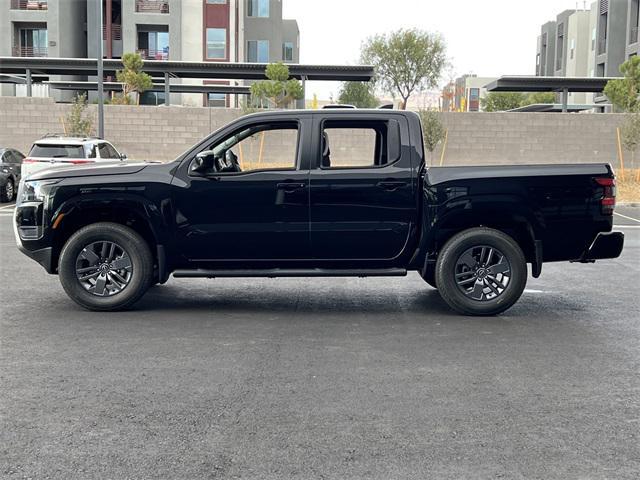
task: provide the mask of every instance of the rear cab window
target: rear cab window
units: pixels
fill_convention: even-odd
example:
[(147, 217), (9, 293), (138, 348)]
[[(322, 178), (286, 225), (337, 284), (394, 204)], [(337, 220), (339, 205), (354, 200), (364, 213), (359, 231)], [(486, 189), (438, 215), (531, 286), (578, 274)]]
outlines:
[(324, 121), (322, 125), (321, 144), (321, 169), (372, 168), (384, 167), (393, 163), (399, 158), (399, 145), (400, 139), (398, 122), (394, 120), (334, 120), (330, 119)]
[(40, 144), (37, 143), (33, 145), (28, 157), (37, 158), (68, 158), (81, 159), (85, 158), (84, 149), (82, 145), (62, 145)]

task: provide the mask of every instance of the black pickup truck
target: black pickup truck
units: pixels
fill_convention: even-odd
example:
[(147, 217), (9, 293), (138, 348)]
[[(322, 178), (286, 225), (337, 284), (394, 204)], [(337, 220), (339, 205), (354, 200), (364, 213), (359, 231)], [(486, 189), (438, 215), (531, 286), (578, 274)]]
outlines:
[(165, 283), (171, 274), (177, 278), (402, 276), (416, 270), (456, 311), (471, 315), (493, 315), (505, 311), (519, 299), (527, 282), (529, 262), (534, 278), (541, 274), (543, 262), (587, 262), (618, 257), (623, 249), (624, 234), (612, 232), (616, 192), (613, 170), (606, 164), (426, 168), (420, 119), (415, 113), (385, 110), (288, 111), (251, 114), (218, 130), (171, 163), (81, 167), (43, 171), (31, 176), (21, 185), (15, 216), (15, 234), (20, 250), (58, 276), (66, 292), (78, 304), (90, 310), (105, 311), (129, 308), (155, 283)]

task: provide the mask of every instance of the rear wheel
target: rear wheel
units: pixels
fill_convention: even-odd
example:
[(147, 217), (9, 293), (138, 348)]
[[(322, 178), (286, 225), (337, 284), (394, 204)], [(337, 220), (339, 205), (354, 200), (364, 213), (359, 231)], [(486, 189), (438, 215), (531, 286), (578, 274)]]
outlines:
[(62, 286), (71, 299), (84, 308), (96, 311), (114, 311), (128, 308), (141, 298), (153, 282), (153, 258), (146, 242), (137, 232), (120, 224), (108, 223), (96, 223), (83, 228), (74, 234), (66, 243), (61, 253), (59, 265), (59, 275)]
[(0, 202), (10, 202), (14, 200), (15, 194), (15, 185), (12, 179), (8, 178), (5, 185), (0, 188)]
[(487, 228), (475, 228), (460, 233), (449, 240), (440, 253), (436, 267), (436, 282), (442, 297), (453, 309), (466, 315), (494, 315), (504, 312), (516, 303), (523, 293), (527, 279), (527, 269), (525, 257), (518, 244), (509, 236), (499, 231)]

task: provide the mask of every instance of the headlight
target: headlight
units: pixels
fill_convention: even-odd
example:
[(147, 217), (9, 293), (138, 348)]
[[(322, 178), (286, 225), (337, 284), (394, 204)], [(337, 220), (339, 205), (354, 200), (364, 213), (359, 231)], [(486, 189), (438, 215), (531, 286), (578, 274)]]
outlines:
[(43, 202), (48, 191), (47, 186), (58, 183), (61, 180), (44, 180), (40, 181), (29, 181), (21, 182), (18, 191), (18, 204), (33, 202)]

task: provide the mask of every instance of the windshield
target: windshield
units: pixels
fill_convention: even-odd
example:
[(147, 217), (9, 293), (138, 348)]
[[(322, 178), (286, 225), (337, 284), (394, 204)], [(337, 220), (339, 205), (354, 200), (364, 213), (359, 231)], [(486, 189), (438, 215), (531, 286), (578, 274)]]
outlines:
[(85, 158), (84, 151), (82, 145), (49, 145), (35, 144), (32, 148), (29, 154), (30, 157), (40, 158), (44, 157), (49, 158), (69, 158), (80, 159)]

